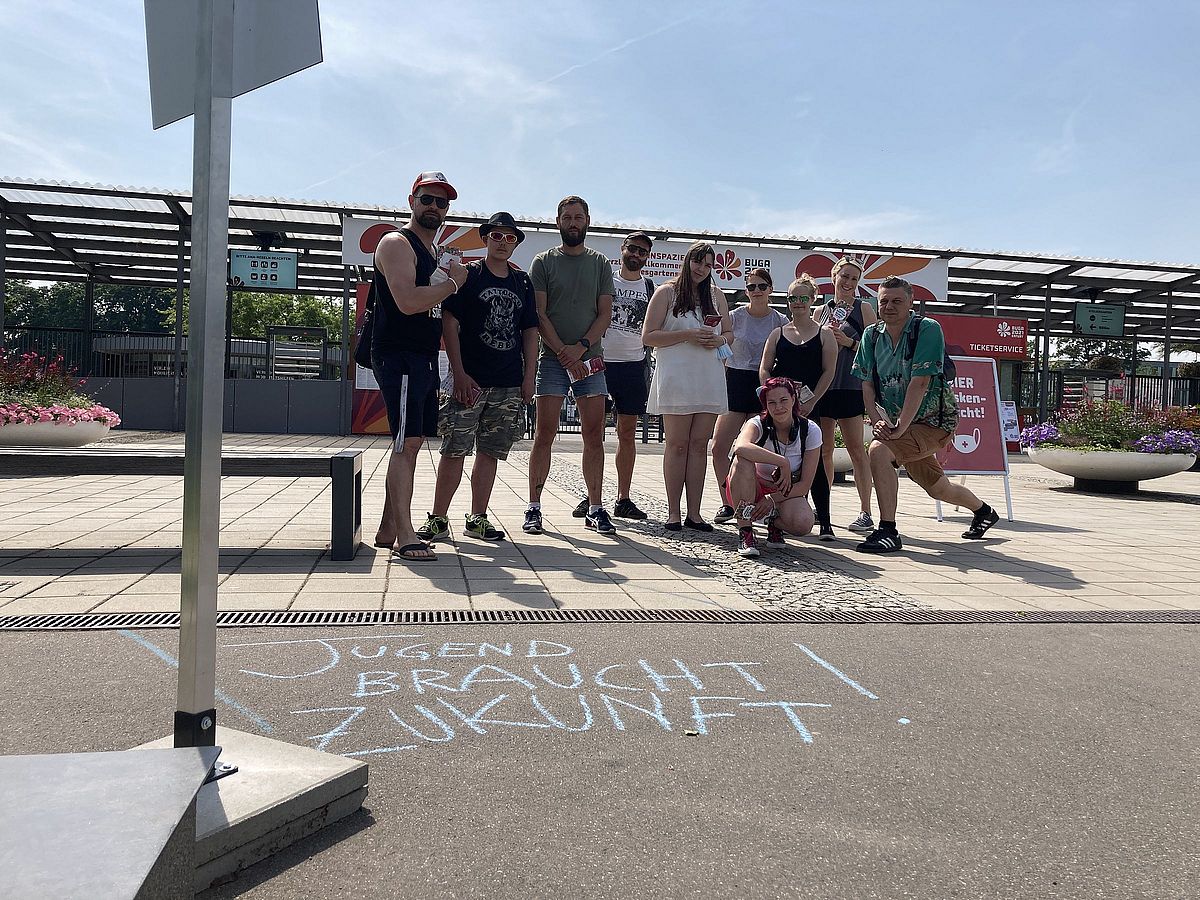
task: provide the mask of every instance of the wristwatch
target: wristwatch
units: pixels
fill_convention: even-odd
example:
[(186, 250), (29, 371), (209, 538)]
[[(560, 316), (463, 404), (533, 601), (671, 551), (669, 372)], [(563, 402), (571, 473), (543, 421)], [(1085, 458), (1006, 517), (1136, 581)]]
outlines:
[(581, 337), (577, 342), (586, 350), (590, 349), (592, 343), (585, 337)]

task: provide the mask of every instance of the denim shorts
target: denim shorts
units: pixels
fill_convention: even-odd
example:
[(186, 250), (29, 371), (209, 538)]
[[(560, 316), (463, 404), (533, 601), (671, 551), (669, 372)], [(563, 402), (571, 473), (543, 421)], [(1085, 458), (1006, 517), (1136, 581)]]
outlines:
[(607, 396), (608, 390), (604, 371), (597, 372), (576, 383), (571, 383), (569, 375), (555, 357), (542, 356), (539, 360), (535, 388), (535, 396), (551, 396), (566, 397), (569, 391), (576, 398), (599, 395)]

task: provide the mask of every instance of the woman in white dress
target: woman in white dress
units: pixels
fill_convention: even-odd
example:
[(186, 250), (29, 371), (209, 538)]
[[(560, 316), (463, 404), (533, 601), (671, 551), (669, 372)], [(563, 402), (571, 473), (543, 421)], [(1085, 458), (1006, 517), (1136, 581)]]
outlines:
[[(723, 363), (733, 339), (732, 324), (724, 294), (713, 284), (711, 273), (716, 254), (713, 246), (699, 241), (689, 248), (677, 277), (656, 289), (645, 315), (642, 338), (644, 344), (656, 349), (656, 365), (647, 406), (649, 414), (663, 416), (665, 442), (663, 463), (668, 515), (664, 528), (674, 532), (686, 528), (709, 533), (714, 528), (702, 518), (701, 505), (708, 460), (708, 447), (718, 415), (728, 411)], [(687, 517), (681, 517), (681, 498), (686, 487)]]

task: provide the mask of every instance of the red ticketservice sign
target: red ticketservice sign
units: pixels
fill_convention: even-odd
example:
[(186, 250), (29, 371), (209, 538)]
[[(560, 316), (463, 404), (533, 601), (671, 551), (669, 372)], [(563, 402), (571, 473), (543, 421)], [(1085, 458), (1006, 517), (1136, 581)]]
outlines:
[(1003, 433), (996, 364), (993, 359), (953, 356), (958, 374), (952, 384), (958, 407), (958, 424), (951, 444), (936, 456), (948, 475), (1008, 474), (1008, 459)]
[(985, 357), (998, 360), (1013, 359), (1025, 359), (1027, 355), (1028, 321), (1023, 319), (987, 316), (973, 316), (937, 313), (929, 315), (942, 325), (947, 350), (954, 356)]

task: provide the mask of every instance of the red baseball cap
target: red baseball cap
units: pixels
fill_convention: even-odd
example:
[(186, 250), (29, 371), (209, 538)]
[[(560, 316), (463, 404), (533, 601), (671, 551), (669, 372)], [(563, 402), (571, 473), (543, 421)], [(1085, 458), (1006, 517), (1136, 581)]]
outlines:
[(447, 190), (449, 200), (456, 200), (458, 196), (457, 192), (447, 179), (443, 173), (435, 171), (427, 171), (419, 174), (415, 180), (410, 194), (415, 196), (421, 187), (426, 186), (438, 185)]

